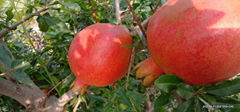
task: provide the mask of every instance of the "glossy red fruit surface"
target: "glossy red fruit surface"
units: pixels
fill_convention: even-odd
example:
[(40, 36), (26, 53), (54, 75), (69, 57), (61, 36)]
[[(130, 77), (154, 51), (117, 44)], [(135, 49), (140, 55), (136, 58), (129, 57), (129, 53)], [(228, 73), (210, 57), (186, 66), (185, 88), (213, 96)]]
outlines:
[(171, 74), (175, 74), (185, 81), (187, 83), (195, 85), (200, 85), (213, 84), (223, 80), (226, 80), (240, 72), (240, 4), (240, 0), (170, 0), (163, 6), (152, 16), (148, 25), (148, 40), (149, 48), (153, 58), (159, 66), (163, 69), (165, 73)]
[(82, 83), (92, 86), (105, 86), (110, 84), (118, 80), (125, 75), (128, 68), (131, 54), (131, 49), (130, 45), (132, 44), (132, 39), (126, 27), (120, 26), (116, 26), (111, 24), (99, 23), (87, 27), (78, 33), (71, 43), (70, 48), (68, 54), (68, 59), (71, 70)]

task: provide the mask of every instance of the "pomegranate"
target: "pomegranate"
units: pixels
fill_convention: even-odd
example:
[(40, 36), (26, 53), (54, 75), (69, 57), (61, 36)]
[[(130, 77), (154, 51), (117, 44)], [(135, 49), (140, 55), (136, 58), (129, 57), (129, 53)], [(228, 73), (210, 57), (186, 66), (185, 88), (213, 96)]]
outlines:
[(148, 58), (136, 65), (137, 66), (133, 69), (137, 69), (136, 73), (136, 77), (139, 78), (144, 78), (143, 83), (142, 81), (142, 85), (146, 86), (150, 86), (163, 72), (153, 60), (152, 57), (148, 57)]
[(157, 10), (150, 20), (147, 31), (148, 33), (147, 37), (150, 51), (154, 60), (165, 73), (171, 74), (175, 74), (187, 83), (194, 85), (202, 85), (213, 84), (230, 78), (240, 72), (240, 29), (239, 31), (240, 23), (240, 0), (170, 0), (158, 10)]
[(132, 39), (129, 32), (125, 27), (121, 26), (117, 26), (110, 24), (102, 23), (98, 23), (87, 27), (78, 33), (76, 37), (72, 40), (68, 54), (68, 60), (70, 68), (77, 78), (76, 84), (81, 83), (92, 86), (106, 86), (118, 80), (125, 75), (128, 68), (131, 54), (131, 49), (128, 45), (132, 44)]

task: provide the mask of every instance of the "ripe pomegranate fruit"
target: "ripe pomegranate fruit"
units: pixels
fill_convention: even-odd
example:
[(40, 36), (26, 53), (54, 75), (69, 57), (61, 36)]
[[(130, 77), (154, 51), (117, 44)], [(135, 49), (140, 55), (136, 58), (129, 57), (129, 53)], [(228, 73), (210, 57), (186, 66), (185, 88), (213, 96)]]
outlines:
[(163, 72), (153, 60), (152, 57), (148, 57), (148, 58), (136, 65), (134, 69), (136, 70), (137, 69), (136, 73), (136, 77), (139, 78), (144, 78), (143, 83), (142, 81), (142, 85), (146, 86), (150, 86)]
[(240, 1), (238, 0), (170, 0), (158, 10), (155, 13), (151, 18), (147, 28), (148, 34), (148, 42), (150, 51), (154, 60), (165, 73), (171, 74), (175, 74), (187, 83), (194, 85), (200, 85), (213, 84), (230, 78), (240, 72)]
[(75, 82), (76, 84), (80, 83), (81, 86), (83, 84), (93, 86), (106, 86), (118, 80), (125, 75), (128, 68), (131, 54), (131, 49), (128, 45), (132, 44), (132, 39), (129, 32), (125, 27), (121, 26), (117, 26), (110, 24), (103, 23), (99, 23), (87, 27), (78, 33), (76, 37), (72, 40), (68, 54), (68, 60), (70, 68), (77, 78)]

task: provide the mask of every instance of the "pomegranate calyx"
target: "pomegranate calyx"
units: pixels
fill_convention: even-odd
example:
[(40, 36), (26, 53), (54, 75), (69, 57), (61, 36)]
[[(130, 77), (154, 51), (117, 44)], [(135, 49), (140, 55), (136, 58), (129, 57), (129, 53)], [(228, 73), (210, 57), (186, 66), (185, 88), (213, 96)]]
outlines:
[(139, 78), (143, 78), (143, 80), (142, 85), (147, 86), (149, 86), (153, 84), (154, 82), (163, 72), (156, 64), (150, 56), (149, 58), (148, 58), (145, 60), (136, 65), (134, 69), (136, 70), (136, 77)]

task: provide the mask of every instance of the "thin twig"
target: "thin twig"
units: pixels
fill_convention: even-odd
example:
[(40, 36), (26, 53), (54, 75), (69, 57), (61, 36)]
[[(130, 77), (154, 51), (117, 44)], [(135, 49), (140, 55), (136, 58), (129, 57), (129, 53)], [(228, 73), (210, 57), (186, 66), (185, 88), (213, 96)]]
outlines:
[(143, 27), (140, 22), (140, 21), (135, 12), (129, 1), (130, 0), (125, 0), (127, 3), (129, 7), (131, 12), (132, 12), (134, 19), (142, 32), (144, 37), (146, 38), (146, 34)]
[(149, 88), (149, 91), (146, 92), (147, 102), (146, 100), (145, 107), (145, 111), (143, 112), (153, 112), (154, 108), (153, 104), (150, 98), (151, 93), (152, 94), (150, 89), (152, 88)]
[(0, 33), (0, 38), (1, 38), (7, 34), (12, 30), (16, 28), (18, 28), (16, 27), (23, 23), (35, 16), (36, 16), (43, 12), (48, 10), (49, 8), (50, 7), (46, 7), (44, 8), (43, 8), (38, 11), (34, 13), (29, 16), (26, 17), (20, 21), (7, 28), (3, 29)]
[(158, 0), (158, 1), (154, 9), (153, 10), (154, 13), (158, 8), (158, 7), (161, 3), (161, 0)]
[(119, 0), (115, 0), (115, 10), (116, 12), (115, 13), (117, 21), (117, 24), (120, 24), (121, 22), (121, 12), (120, 7), (119, 3), (120, 5)]
[(95, 10), (92, 5), (92, 1), (90, 0), (88, 0), (89, 6), (90, 4), (90, 10), (93, 12), (91, 12), (94, 20), (96, 24), (97, 22), (98, 24), (98, 18)]
[(81, 102), (80, 97), (79, 97), (75, 106), (74, 107), (73, 112), (77, 112), (79, 106)]
[[(138, 35), (141, 39), (142, 40), (141, 43), (145, 46), (147, 46), (146, 37), (145, 39), (139, 27), (137, 26), (133, 28), (132, 27), (131, 35), (134, 36)], [(149, 18), (145, 20), (140, 24), (142, 25), (144, 29), (147, 29), (148, 21), (149, 23)]]
[(172, 93), (175, 97), (176, 99), (176, 103), (175, 101), (176, 105), (182, 104), (185, 100), (186, 99), (181, 98), (181, 95), (180, 97), (176, 90), (173, 90)]
[(132, 53), (130, 59), (128, 71), (127, 75), (126, 84), (126, 90), (128, 88), (129, 78), (131, 70), (131, 68), (133, 64), (135, 56), (134, 53), (135, 55), (135, 47), (132, 48)]
[(209, 112), (212, 112), (214, 110), (213, 106), (210, 105), (210, 104), (200, 97), (199, 96), (199, 100), (204, 103), (205, 106), (202, 108), (207, 108)]
[(52, 88), (48, 91), (47, 95), (51, 95), (49, 94), (55, 89), (63, 82), (71, 76), (72, 75), (68, 75), (68, 76), (58, 83)]
[(71, 90), (69, 90), (69, 91), (65, 93), (58, 99), (58, 103), (60, 103), (58, 105), (62, 107), (66, 104), (72, 99), (79, 94), (78, 92), (74, 92)]

